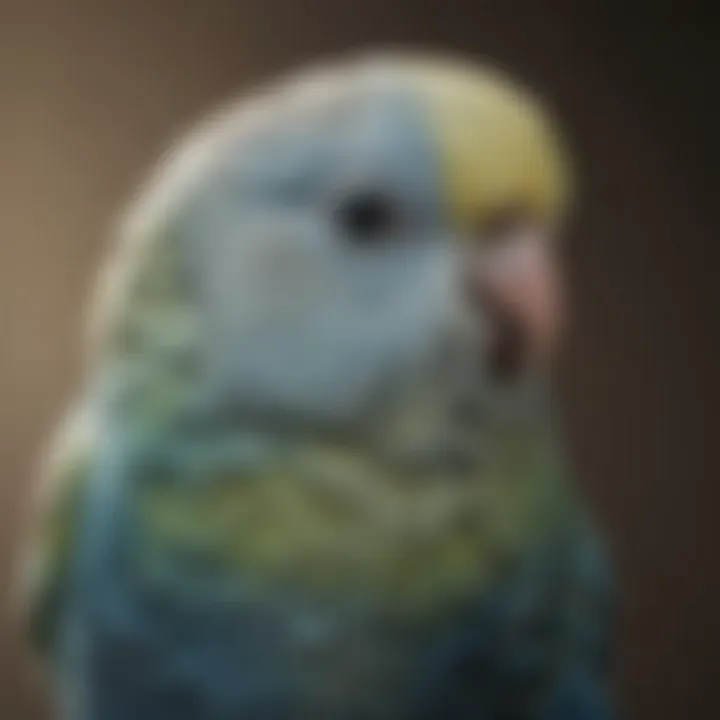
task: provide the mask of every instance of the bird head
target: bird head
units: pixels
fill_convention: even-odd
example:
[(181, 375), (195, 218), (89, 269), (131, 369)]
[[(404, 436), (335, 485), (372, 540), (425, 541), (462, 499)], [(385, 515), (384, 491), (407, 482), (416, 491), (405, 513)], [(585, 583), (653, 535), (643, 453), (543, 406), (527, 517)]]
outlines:
[(99, 375), (123, 378), (124, 396), (135, 394), (141, 404), (176, 397), (253, 422), (274, 422), (293, 427), (385, 427), (401, 407), (414, 413), (422, 401), (439, 417), (468, 393), (512, 383), (545, 363), (554, 348), (560, 308), (552, 252), (567, 193), (566, 167), (560, 145), (541, 103), (497, 72), (456, 61), (398, 56), (349, 61), (282, 79), (205, 120), (169, 154), (128, 216), (120, 246), (103, 279), (94, 346)]

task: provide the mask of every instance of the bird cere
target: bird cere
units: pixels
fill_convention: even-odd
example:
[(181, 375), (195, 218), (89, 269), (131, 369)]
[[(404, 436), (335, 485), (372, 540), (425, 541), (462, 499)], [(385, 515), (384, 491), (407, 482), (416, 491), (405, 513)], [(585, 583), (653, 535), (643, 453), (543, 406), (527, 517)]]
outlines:
[(351, 59), (289, 75), (213, 114), (175, 146), (143, 187), (122, 224), (93, 302), (85, 383), (55, 441), (26, 570), (31, 640), (46, 665), (59, 716), (70, 720), (393, 719), (463, 718), (557, 720), (611, 717), (607, 694), (608, 572), (602, 549), (573, 492), (548, 376), (562, 329), (563, 299), (556, 254), (571, 189), (566, 152), (550, 114), (539, 100), (495, 69), (443, 58), (397, 54)]

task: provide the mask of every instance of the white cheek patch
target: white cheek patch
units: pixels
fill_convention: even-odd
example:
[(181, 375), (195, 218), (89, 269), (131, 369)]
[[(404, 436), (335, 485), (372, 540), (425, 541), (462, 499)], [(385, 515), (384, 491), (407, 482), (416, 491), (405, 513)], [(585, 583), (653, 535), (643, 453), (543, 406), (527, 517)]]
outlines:
[[(198, 280), (208, 386), (212, 401), (230, 402), (248, 411), (285, 412), (336, 419), (353, 419), (380, 395), (418, 377), (439, 353), (458, 312), (452, 245), (444, 235), (435, 150), (415, 104), (404, 95), (380, 91), (363, 98), (362, 111), (339, 119), (330, 127), (310, 125), (234, 161), (232, 172), (207, 189), (191, 243)], [(407, 225), (388, 244), (370, 248), (352, 244), (333, 224), (332, 199), (357, 184), (387, 191), (407, 210)], [(296, 155), (278, 151), (286, 144), (297, 149)]]
[(444, 252), (429, 246), (357, 256), (356, 251), (334, 244), (342, 241), (299, 219), (292, 223), (292, 234), (281, 233), (281, 223), (259, 222), (256, 230), (245, 224), (242, 242), (237, 241), (238, 228), (213, 241), (223, 243), (222, 252), (207, 253), (202, 285), (203, 325), (207, 350), (209, 391), (220, 400), (229, 400), (249, 411), (284, 412), (339, 421), (350, 421), (372, 403), (385, 385), (399, 383), (429, 361), (438, 348), (454, 311), (452, 270)]

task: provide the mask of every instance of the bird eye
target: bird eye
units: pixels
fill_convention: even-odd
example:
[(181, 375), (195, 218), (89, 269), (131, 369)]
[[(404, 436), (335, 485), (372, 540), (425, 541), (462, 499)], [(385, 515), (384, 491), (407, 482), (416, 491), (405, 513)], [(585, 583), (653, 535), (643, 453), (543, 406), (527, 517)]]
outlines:
[(400, 221), (398, 208), (391, 198), (379, 192), (367, 191), (354, 194), (343, 199), (336, 208), (335, 215), (335, 221), (343, 233), (352, 241), (359, 244), (371, 244), (386, 239), (391, 232), (396, 228)]

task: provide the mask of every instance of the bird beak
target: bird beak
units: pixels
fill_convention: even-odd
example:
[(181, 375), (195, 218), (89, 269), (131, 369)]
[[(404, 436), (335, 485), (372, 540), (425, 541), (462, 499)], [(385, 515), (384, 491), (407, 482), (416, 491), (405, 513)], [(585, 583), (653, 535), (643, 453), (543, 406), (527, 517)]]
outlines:
[(518, 226), (498, 237), (484, 239), (473, 247), (466, 268), (470, 291), (478, 310), (490, 318), (490, 336), (488, 346), (490, 365), (499, 376), (514, 376), (528, 364), (546, 363), (553, 358), (559, 339), (563, 316), (563, 306), (559, 272), (553, 244), (548, 232), (527, 223)]

